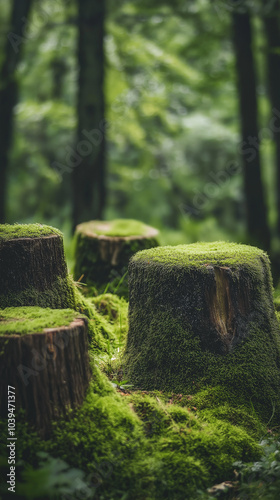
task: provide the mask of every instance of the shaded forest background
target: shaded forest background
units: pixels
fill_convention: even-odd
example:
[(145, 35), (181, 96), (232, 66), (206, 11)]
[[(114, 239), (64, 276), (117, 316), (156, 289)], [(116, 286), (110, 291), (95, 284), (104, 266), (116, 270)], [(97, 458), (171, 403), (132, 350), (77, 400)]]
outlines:
[(237, 0), (153, 1), (139, 0), (98, 1), (88, 0), (14, 0), (10, 2), (0, 1), (1, 14), (0, 25), (0, 222), (44, 222), (64, 230), (68, 251), (73, 228), (79, 222), (96, 218), (135, 218), (161, 229), (163, 243), (172, 244), (221, 239), (257, 244), (270, 252), (276, 264), (280, 246), (280, 55), (279, 2), (275, 0), (250, 2)]

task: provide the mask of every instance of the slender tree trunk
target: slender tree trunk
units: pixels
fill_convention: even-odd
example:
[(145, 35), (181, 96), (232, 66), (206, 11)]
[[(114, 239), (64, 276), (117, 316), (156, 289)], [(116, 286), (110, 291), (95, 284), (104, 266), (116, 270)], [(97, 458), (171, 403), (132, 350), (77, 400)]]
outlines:
[(273, 124), (273, 130), (276, 153), (277, 207), (277, 231), (279, 237), (280, 235), (280, 130), (279, 126), (280, 106), (280, 42), (279, 16), (280, 12), (279, 6), (279, 2), (273, 4), (273, 9), (269, 8), (272, 2), (267, 2), (267, 0), (263, 0), (264, 12), (263, 20), (265, 33), (267, 44), (267, 74), (272, 112), (274, 116), (276, 111), (277, 124)]
[(12, 140), (13, 110), (17, 101), (18, 93), (18, 84), (16, 76), (16, 69), (21, 57), (26, 26), (26, 21), (29, 15), (30, 9), (32, 4), (32, 0), (14, 0), (12, 6), (9, 32), (7, 37), (4, 60), (0, 72), (0, 223), (5, 222), (6, 188), (7, 190), (7, 170), (9, 158), (9, 152)]
[(79, 223), (91, 219), (102, 218), (105, 201), (105, 127), (104, 117), (105, 111), (103, 83), (104, 85), (104, 34), (105, 0), (79, 0), (79, 14), (78, 18), (79, 30), (79, 37), (78, 58), (80, 70), (79, 77), (78, 106), (78, 141), (74, 161), (76, 161), (72, 176), (73, 186), (73, 223), (74, 227)]
[(236, 58), (236, 66), (239, 96), (239, 102), (241, 123), (242, 141), (242, 156), (244, 172), (244, 182), (247, 213), (247, 229), (251, 242), (268, 250), (270, 246), (270, 234), (267, 219), (267, 211), (261, 177), (261, 171), (259, 147), (260, 147), (259, 136), (257, 99), (256, 90), (256, 80), (252, 44), (251, 22), (249, 13), (243, 13), (233, 12), (233, 39)]

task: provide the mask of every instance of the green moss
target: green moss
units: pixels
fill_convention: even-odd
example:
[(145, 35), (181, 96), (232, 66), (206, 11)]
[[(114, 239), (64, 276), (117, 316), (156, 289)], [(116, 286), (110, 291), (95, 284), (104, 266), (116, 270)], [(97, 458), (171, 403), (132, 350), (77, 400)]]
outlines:
[(24, 308), (24, 306), (36, 306), (40, 308), (60, 309), (67, 310), (71, 309), (88, 317), (89, 320), (88, 325), (90, 348), (94, 351), (101, 351), (108, 352), (110, 345), (113, 345), (119, 341), (120, 337), (126, 335), (127, 329), (127, 317), (125, 313), (127, 307), (125, 302), (119, 302), (119, 306), (123, 305), (114, 321), (100, 313), (92, 300), (83, 296), (69, 275), (64, 279), (58, 278), (48, 290), (43, 291), (39, 291), (33, 288), (27, 289), (19, 293), (10, 293), (0, 296), (0, 310), (12, 307), (19, 308)]
[(279, 296), (275, 298), (274, 299), (274, 305), (277, 312), (280, 312), (280, 296)]
[(40, 224), (36, 223), (37, 224), (13, 224), (15, 225), (4, 224), (0, 225), (0, 240), (5, 240), (23, 238), (35, 238), (45, 236), (56, 235), (63, 236), (61, 232), (57, 229), (50, 226)]
[(30, 333), (40, 333), (46, 328), (51, 328), (69, 325), (77, 315), (75, 311), (68, 309), (54, 309), (34, 307), (21, 307), (11, 308), (10, 307), (0, 311), (0, 335), (4, 335), (13, 334), (22, 335)]
[[(18, 415), (17, 432), (21, 438), (17, 443), (17, 459), (23, 458), (30, 463), (37, 461), (36, 455), (37, 451), (45, 451), (66, 461), (71, 466), (77, 467), (86, 473), (89, 483), (95, 486), (95, 494), (104, 500), (115, 498), (125, 498), (159, 500), (166, 498), (177, 500), (193, 499), (198, 488), (202, 489), (223, 480), (230, 478), (233, 471), (233, 462), (237, 460), (250, 461), (260, 458), (260, 449), (256, 441), (243, 429), (212, 416), (207, 422), (197, 414), (179, 406), (166, 404), (159, 397), (139, 393), (125, 398), (116, 393), (105, 377), (93, 366), (93, 379), (83, 405), (79, 410), (70, 412), (68, 419), (54, 423), (52, 438), (46, 441), (39, 440), (23, 420), (22, 416)], [(0, 424), (2, 437), (6, 441), (6, 421), (2, 420)]]
[(80, 290), (73, 284), (74, 298), (73, 305), (73, 309), (83, 314), (89, 318), (88, 326), (90, 345), (90, 350), (110, 353), (114, 347), (120, 344), (121, 339), (125, 338), (127, 333), (127, 303), (123, 300), (116, 297), (115, 300), (111, 294), (104, 294), (101, 296), (93, 299), (83, 296)]
[(208, 265), (220, 267), (223, 266), (228, 266), (232, 268), (238, 268), (245, 265), (255, 272), (256, 264), (259, 268), (259, 261), (267, 256), (263, 251), (258, 248), (247, 245), (242, 245), (234, 243), (222, 242), (219, 241), (210, 243), (202, 242), (188, 245), (168, 246), (154, 248), (137, 253), (133, 258), (134, 262), (141, 260), (150, 265), (158, 263), (166, 265), (167, 270), (169, 267), (180, 266), (191, 271), (193, 267), (198, 267), (206, 270)]
[(80, 232), (91, 233), (96, 235), (113, 236), (119, 237), (140, 236), (146, 236), (150, 233), (151, 228), (145, 224), (139, 221), (131, 219), (118, 219), (111, 221), (91, 221), (83, 223), (78, 226)]
[[(272, 299), (272, 282), (268, 257), (261, 250), (243, 245), (220, 243), (202, 244), (158, 248), (140, 252), (131, 259), (129, 270), (130, 274), (130, 295), (129, 330), (126, 349), (123, 360), (126, 378), (137, 387), (148, 390), (155, 389), (193, 395), (204, 389), (210, 390), (216, 386), (222, 386), (239, 405), (245, 406), (249, 411), (251, 403), (262, 421), (268, 421), (274, 411), (274, 420), (280, 417), (280, 336)], [(222, 268), (227, 280), (223, 292), (230, 294), (234, 332), (230, 346), (227, 350), (211, 316), (214, 307), (211, 296), (216, 297), (220, 289), (216, 279), (215, 267)], [(219, 305), (218, 312), (225, 311), (225, 321), (229, 314)], [(225, 399), (219, 405), (225, 405), (229, 401)]]
[(106, 293), (98, 296), (91, 299), (91, 301), (96, 307), (98, 312), (114, 325), (119, 331), (123, 338), (126, 334), (128, 329), (128, 302), (122, 297), (118, 297), (117, 295)]
[[(139, 337), (139, 351), (138, 356), (134, 349), (127, 351), (125, 357), (125, 368), (128, 379), (137, 386), (147, 389), (163, 389), (186, 394), (194, 394), (207, 387), (209, 392), (216, 386), (222, 386), (224, 390), (224, 401), (232, 400), (248, 409), (252, 403), (256, 412), (264, 421), (268, 421), (275, 409), (275, 419), (280, 417), (280, 403), (279, 399), (280, 379), (280, 354), (279, 335), (277, 331), (270, 333), (252, 329), (251, 336), (230, 353), (225, 356), (219, 356), (208, 351), (201, 351), (199, 339), (195, 339), (166, 314), (160, 313), (154, 313), (153, 320), (150, 326), (153, 335)], [(160, 323), (161, 329), (157, 330)]]
[(64, 309), (66, 308), (75, 309), (75, 304), (73, 282), (69, 276), (65, 278), (58, 277), (47, 290), (40, 291), (32, 287), (26, 289), (18, 293), (7, 291), (7, 293), (0, 296), (0, 308), (3, 309), (7, 307), (35, 306), (42, 307), (49, 307), (55, 309)]

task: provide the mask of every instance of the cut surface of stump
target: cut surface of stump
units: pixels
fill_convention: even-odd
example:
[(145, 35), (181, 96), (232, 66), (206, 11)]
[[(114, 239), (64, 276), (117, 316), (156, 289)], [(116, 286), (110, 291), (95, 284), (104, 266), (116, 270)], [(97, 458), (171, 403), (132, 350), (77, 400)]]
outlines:
[(158, 246), (157, 236), (159, 235), (157, 230), (138, 221), (126, 219), (121, 219), (112, 221), (92, 221), (83, 223), (77, 226), (76, 231), (75, 265), (74, 274), (74, 278), (77, 280), (81, 278), (83, 282), (90, 286), (94, 286), (98, 291), (103, 292), (106, 287), (110, 291), (114, 291), (118, 286), (118, 292), (122, 295), (127, 295), (127, 280), (123, 277), (127, 271), (128, 261), (137, 251), (146, 249)]
[(64, 252), (62, 233), (51, 227), (39, 224), (0, 225), (0, 308), (12, 306), (37, 305), (42, 307), (63, 308), (73, 307), (74, 302), (72, 285), (69, 281)]
[(7, 391), (8, 386), (14, 388), (16, 413), (20, 408), (24, 410), (26, 417), (45, 438), (49, 434), (51, 427), (51, 422), (55, 419), (66, 416), (68, 409), (80, 406), (83, 402), (90, 379), (90, 370), (88, 353), (87, 320), (78, 316), (75, 311), (68, 309), (61, 310), (43, 309), (36, 307), (19, 307), (0, 310), (0, 414), (2, 418), (7, 418), (8, 401)]
[(232, 383), (233, 374), (247, 385), (250, 381), (257, 386), (263, 376), (266, 380), (270, 369), (275, 371), (271, 385), (275, 384), (279, 395), (279, 369), (280, 365), (279, 344), (279, 327), (276, 319), (272, 293), (272, 283), (269, 259), (261, 249), (244, 245), (217, 242), (154, 248), (137, 253), (131, 260), (129, 266), (129, 329), (125, 357), (125, 370), (129, 380), (142, 388), (170, 389), (176, 391), (193, 390), (195, 384), (206, 383)]

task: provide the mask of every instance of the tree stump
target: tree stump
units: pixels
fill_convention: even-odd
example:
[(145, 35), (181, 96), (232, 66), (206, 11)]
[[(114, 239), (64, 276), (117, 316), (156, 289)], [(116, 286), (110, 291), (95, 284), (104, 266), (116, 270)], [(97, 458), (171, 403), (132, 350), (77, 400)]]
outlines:
[(126, 377), (138, 387), (149, 389), (165, 389), (177, 391), (192, 391), (201, 384), (228, 383), (250, 386), (253, 394), (257, 387), (267, 390), (267, 379), (271, 376), (269, 391), (273, 383), (279, 396), (280, 338), (272, 297), (272, 283), (269, 260), (264, 252), (255, 247), (219, 242), (156, 248), (137, 253), (131, 260), (129, 266), (129, 329), (124, 361)]
[[(82, 404), (90, 378), (90, 372), (88, 352), (87, 327), (86, 319), (77, 317), (77, 312), (70, 310), (59, 310), (43, 309), (36, 307), (26, 307), (24, 308), (7, 308), (0, 313), (0, 416), (6, 419), (8, 415), (8, 403), (15, 406), (15, 415), (20, 407), (24, 409), (27, 420), (33, 424), (43, 437), (47, 437), (51, 429), (51, 422), (55, 419), (66, 416), (69, 409), (74, 408)], [(10, 396), (8, 399), (8, 387), (11, 388)]]
[(129, 260), (137, 251), (158, 246), (158, 231), (154, 228), (148, 226), (138, 221), (125, 220), (105, 221), (92, 221), (83, 223), (77, 226), (76, 231), (76, 238), (75, 261), (74, 277), (77, 281), (82, 276), (83, 281), (88, 285), (95, 287), (99, 292), (103, 292), (106, 287), (108, 292), (116, 292), (120, 295), (128, 296), (127, 283), (127, 279), (123, 278), (127, 270)]
[(65, 258), (62, 232), (50, 227), (38, 224), (28, 225), (0, 225), (0, 308), (12, 306), (37, 305), (42, 307), (63, 308), (73, 308), (74, 303), (73, 286), (69, 280)]

